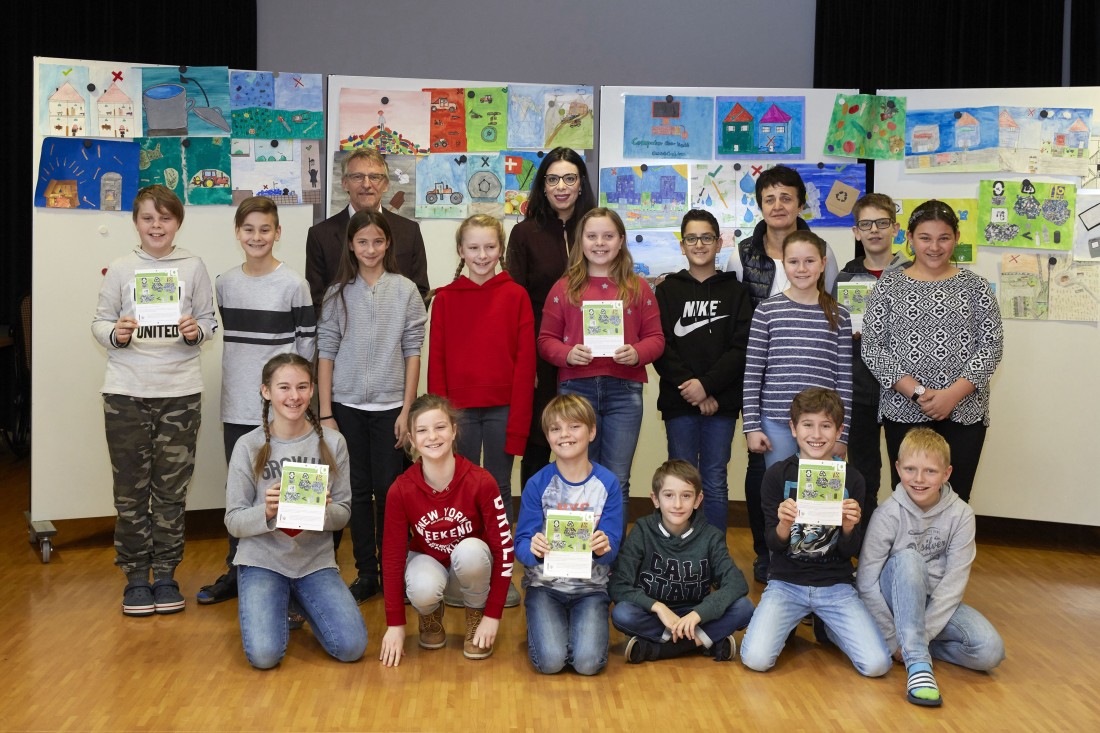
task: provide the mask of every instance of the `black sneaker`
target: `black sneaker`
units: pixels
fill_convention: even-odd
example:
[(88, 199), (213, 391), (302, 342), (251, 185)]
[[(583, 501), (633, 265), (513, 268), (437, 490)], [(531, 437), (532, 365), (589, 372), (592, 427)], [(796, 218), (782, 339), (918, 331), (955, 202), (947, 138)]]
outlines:
[(238, 597), (237, 576), (237, 570), (234, 566), (226, 573), (220, 576), (214, 583), (202, 587), (196, 596), (197, 602), (203, 605), (215, 604)]
[(357, 604), (361, 604), (379, 592), (380, 586), (378, 578), (369, 576), (358, 576), (349, 586), (349, 590)]
[(627, 643), (624, 655), (628, 663), (637, 664), (644, 661), (656, 659), (655, 644), (638, 636), (632, 636)]
[(724, 662), (733, 660), (736, 656), (736, 640), (732, 634), (714, 643), (708, 652), (715, 662)]
[(753, 563), (753, 577), (756, 582), (767, 584), (768, 580), (769, 558), (765, 556), (758, 556)]
[(137, 617), (150, 616), (155, 613), (155, 604), (153, 595), (150, 585), (147, 582), (128, 584), (124, 590), (122, 609), (124, 615)]
[(827, 634), (826, 625), (817, 614), (811, 614), (811, 623), (815, 639), (819, 644), (826, 645), (833, 645), (832, 641)]

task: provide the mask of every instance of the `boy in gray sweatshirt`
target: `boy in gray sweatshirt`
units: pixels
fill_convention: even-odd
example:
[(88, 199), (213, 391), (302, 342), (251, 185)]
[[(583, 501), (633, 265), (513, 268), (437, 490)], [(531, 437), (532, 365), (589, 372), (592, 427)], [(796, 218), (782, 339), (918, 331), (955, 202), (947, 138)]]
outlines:
[(920, 706), (939, 706), (943, 703), (931, 668), (932, 657), (984, 672), (995, 668), (1004, 658), (1004, 643), (988, 620), (962, 600), (976, 548), (974, 510), (954, 493), (948, 481), (951, 475), (950, 448), (944, 439), (930, 428), (912, 428), (901, 443), (897, 465), (900, 480), (891, 497), (876, 510), (870, 522), (860, 556), (856, 584), (861, 598), (875, 619), (894, 658), (906, 664), (908, 701)]

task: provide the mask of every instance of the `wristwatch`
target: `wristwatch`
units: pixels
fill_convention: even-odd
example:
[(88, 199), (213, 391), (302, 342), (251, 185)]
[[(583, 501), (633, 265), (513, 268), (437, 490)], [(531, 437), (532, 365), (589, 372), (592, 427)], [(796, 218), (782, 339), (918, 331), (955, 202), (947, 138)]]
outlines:
[(912, 401), (917, 402), (921, 396), (925, 394), (926, 388), (922, 385), (918, 383), (913, 392), (911, 396)]

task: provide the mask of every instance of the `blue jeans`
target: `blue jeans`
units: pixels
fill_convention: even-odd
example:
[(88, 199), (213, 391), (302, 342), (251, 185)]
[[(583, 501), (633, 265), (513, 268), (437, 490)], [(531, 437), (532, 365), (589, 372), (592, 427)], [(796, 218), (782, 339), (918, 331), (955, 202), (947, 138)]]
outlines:
[(737, 416), (701, 415), (676, 416), (665, 421), (669, 458), (686, 460), (701, 472), (703, 488), (702, 510), (708, 522), (725, 533), (728, 526), (728, 471)]
[(624, 537), (628, 511), (630, 473), (641, 427), (643, 410), (642, 383), (610, 376), (597, 376), (561, 381), (559, 388), (560, 394), (576, 394), (586, 398), (591, 404), (597, 416), (597, 431), (595, 439), (589, 446), (589, 459), (611, 471), (619, 479), (623, 502), (623, 519)]
[[(667, 641), (669, 632), (656, 614), (630, 602), (621, 602), (614, 605), (611, 615), (612, 622), (616, 629), (629, 636), (639, 636), (653, 642)], [(745, 595), (729, 606), (721, 617), (701, 623), (695, 628), (702, 631), (706, 637), (703, 644), (709, 648), (711, 644), (731, 635), (735, 631), (746, 627), (749, 623), (754, 611), (752, 603)], [(676, 614), (682, 616), (691, 611), (692, 606), (669, 606)]]
[(458, 453), (475, 464), (482, 466), (492, 475), (498, 486), (510, 525), (514, 524), (514, 515), (511, 482), (514, 458), (505, 451), (509, 406), (499, 406), (462, 409), (458, 420), (459, 431), (455, 443)]
[(797, 453), (799, 449), (795, 438), (792, 434), (788, 421), (778, 421), (764, 417), (761, 421), (762, 430), (772, 445), (772, 449), (764, 454), (765, 468), (769, 468), (773, 465), (782, 461)]
[(827, 635), (849, 658), (859, 673), (865, 676), (876, 677), (886, 674), (892, 664), (892, 659), (875, 621), (860, 599), (853, 585), (843, 583), (826, 587), (803, 586), (770, 579), (741, 645), (741, 659), (748, 668), (763, 672), (773, 667), (790, 633), (806, 615), (814, 612), (826, 625)]
[(463, 597), (465, 606), (475, 609), (485, 609), (490, 588), (492, 565), (491, 551), (484, 541), (475, 537), (468, 537), (458, 543), (451, 552), (449, 569), (430, 555), (414, 552), (408, 554), (404, 578), (406, 593), (410, 603), (422, 616), (433, 612), (443, 600), (446, 590), (451, 595)]
[(998, 666), (1005, 656), (1003, 641), (990, 622), (973, 608), (960, 603), (943, 629), (932, 640), (927, 640), (925, 613), (930, 593), (928, 585), (927, 566), (922, 556), (914, 549), (905, 549), (889, 558), (881, 571), (879, 584), (885, 600), (893, 615), (899, 646), (906, 666), (919, 662), (930, 662), (933, 657), (975, 670), (988, 671)]
[(367, 645), (367, 632), (356, 602), (335, 568), (323, 568), (300, 578), (289, 578), (268, 569), (243, 565), (238, 567), (239, 619), (244, 649), (251, 666), (266, 670), (277, 665), (285, 654), (289, 638), (288, 607), (292, 595), (297, 601), (315, 636), (329, 654), (340, 661), (353, 662), (361, 658)]
[(528, 585), (525, 597), (529, 656), (536, 670), (545, 674), (555, 674), (569, 664), (581, 675), (595, 675), (606, 666), (609, 642), (608, 611), (610, 600), (606, 591), (602, 589), (582, 594), (566, 594), (548, 587)]

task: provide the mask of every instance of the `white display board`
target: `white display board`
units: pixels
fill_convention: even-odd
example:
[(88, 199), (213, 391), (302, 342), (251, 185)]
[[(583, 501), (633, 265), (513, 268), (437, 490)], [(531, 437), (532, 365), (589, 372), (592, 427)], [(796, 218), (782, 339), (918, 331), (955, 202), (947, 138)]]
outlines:
[[(130, 211), (59, 210), (32, 207), (32, 364), (31, 517), (37, 521), (114, 515), (111, 468), (105, 439), (101, 390), (106, 366), (106, 351), (92, 338), (91, 327), (105, 268), (139, 244)], [(221, 338), (217, 333), (201, 346), (203, 381), (202, 417), (194, 476), (188, 492), (187, 509), (206, 509), (224, 507), (226, 470), (220, 416)], [(175, 243), (202, 258), (212, 281), (219, 274), (242, 263), (244, 256), (234, 234), (234, 206), (189, 206)], [(313, 220), (313, 205), (279, 207), (282, 236), (273, 253), (289, 267), (304, 275), (306, 233)], [(41, 145), (36, 116), (31, 191), (37, 178)], [(39, 86), (36, 67), (34, 111), (37, 116)]]
[[(776, 159), (775, 163), (806, 164), (822, 162), (829, 164), (857, 163), (852, 159), (821, 155), (832, 107), (838, 93), (850, 93), (854, 90), (752, 88), (602, 86), (600, 93), (599, 165), (589, 167), (598, 186), (598, 168), (626, 165), (637, 166), (646, 160), (623, 157), (624, 115), (627, 95), (689, 97), (805, 97), (804, 158), (800, 160)], [(650, 493), (650, 477), (668, 455), (664, 425), (657, 407), (659, 377), (651, 365), (648, 370), (650, 380), (643, 391), (644, 419), (632, 471), (631, 494), (639, 498)], [(729, 472), (729, 499), (744, 500), (744, 479), (747, 451), (739, 423), (735, 438)], [(829, 243), (841, 267), (854, 256), (855, 244), (850, 228), (823, 228), (815, 226), (814, 230)], [(711, 163), (713, 158), (650, 160), (651, 164), (682, 164)], [(725, 262), (725, 253), (719, 252), (719, 264)], [(741, 236), (752, 234), (749, 226)], [(719, 162), (733, 165), (732, 159)], [(763, 156), (750, 159), (757, 163)], [(632, 242), (628, 230), (628, 245)]]
[[(1100, 503), (1096, 499), (1097, 479), (1089, 461), (1095, 456), (1097, 431), (1091, 421), (1098, 401), (1094, 388), (1100, 357), (1100, 335), (1095, 324), (1004, 320), (1004, 357), (991, 383), (991, 422), (970, 502), (979, 515), (1100, 526)], [(1050, 88), (913, 90), (879, 90), (879, 94), (908, 97), (907, 110), (995, 105), (1033, 107), (1044, 106), (1093, 108), (1093, 150), (1096, 151), (1097, 122), (1100, 117), (1100, 87)], [(934, 198), (977, 197), (979, 180), (986, 179), (1080, 182), (1076, 177), (1015, 173), (906, 173), (903, 162), (876, 162), (875, 189), (896, 198)], [(1028, 250), (980, 247), (973, 270), (997, 285), (1002, 253)]]

